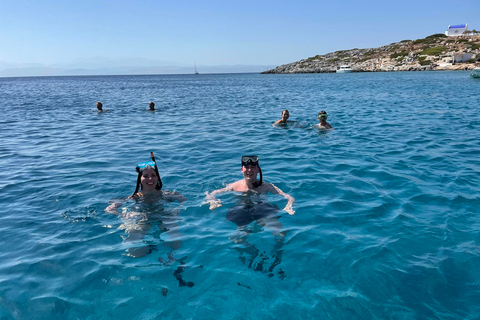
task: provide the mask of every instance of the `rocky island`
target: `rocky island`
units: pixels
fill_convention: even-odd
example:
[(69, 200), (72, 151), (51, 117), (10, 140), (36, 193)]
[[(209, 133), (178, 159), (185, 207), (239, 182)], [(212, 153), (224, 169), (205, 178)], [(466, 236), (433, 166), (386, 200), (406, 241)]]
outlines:
[(444, 34), (434, 34), (423, 39), (413, 40), (404, 40), (377, 48), (344, 50), (312, 57), (288, 64), (283, 65), (261, 73), (268, 74), (311, 73), (328, 73), (335, 72), (340, 65), (349, 65), (354, 72), (410, 71), (443, 70), (470, 70), (474, 68), (475, 61), (480, 59), (480, 32), (474, 31), (467, 35), (449, 37)]

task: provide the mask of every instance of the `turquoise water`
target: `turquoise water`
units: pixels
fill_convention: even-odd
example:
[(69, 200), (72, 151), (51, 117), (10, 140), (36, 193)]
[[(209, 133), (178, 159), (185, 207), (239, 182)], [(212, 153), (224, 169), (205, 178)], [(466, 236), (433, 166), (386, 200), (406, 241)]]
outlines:
[[(480, 82), (461, 72), (432, 72), (287, 75), (210, 75), (19, 78), (0, 78), (0, 206), (0, 318), (5, 319), (337, 319), (477, 319), (480, 312), (480, 156)], [(249, 246), (232, 240), (239, 236), (236, 225), (226, 219), (228, 210), (238, 203), (238, 194), (222, 194), (223, 206), (211, 212), (204, 202), (205, 193), (242, 178), (239, 161), (242, 154), (258, 154), (265, 179), (296, 198), (293, 217), (281, 210), (276, 214), (286, 236), (283, 241), (267, 227), (254, 222), (247, 227)], [(120, 212), (140, 211), (147, 220), (142, 222), (103, 212), (111, 200), (132, 194), (136, 183), (135, 164), (149, 160), (149, 151), (155, 151), (165, 189), (178, 191), (188, 199), (183, 204), (171, 203), (148, 206), (126, 202)], [(320, 110), (326, 110), (335, 131), (321, 132), (312, 127)], [(291, 120), (300, 121), (294, 126), (275, 128), (270, 124), (280, 118), (282, 109), (290, 109)], [(282, 209), (287, 202), (280, 196), (270, 195), (264, 201)], [(127, 238), (125, 226), (144, 230), (138, 238)], [(110, 111), (99, 114), (94, 110), (97, 99)], [(136, 258), (128, 250), (143, 248), (147, 254)], [(150, 100), (156, 101), (157, 112), (146, 111)], [(172, 247), (176, 261), (165, 262)]]

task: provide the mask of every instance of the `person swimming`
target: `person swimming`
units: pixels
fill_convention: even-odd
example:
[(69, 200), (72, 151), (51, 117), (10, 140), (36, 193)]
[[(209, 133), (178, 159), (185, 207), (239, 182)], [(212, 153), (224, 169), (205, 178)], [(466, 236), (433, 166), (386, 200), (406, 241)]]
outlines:
[(271, 125), (275, 126), (281, 124), (293, 123), (296, 121), (290, 121), (288, 120), (290, 115), (289, 116), (289, 111), (286, 109), (282, 111), (281, 119), (279, 120), (278, 120)]
[[(152, 160), (137, 164), (136, 171), (138, 172), (136, 188), (132, 195), (126, 198), (116, 200), (104, 210), (108, 213), (115, 214), (121, 214), (124, 221), (120, 229), (124, 229), (126, 234), (128, 235), (125, 241), (130, 241), (141, 240), (149, 230), (152, 224), (158, 224), (163, 225), (162, 230), (175, 229), (165, 227), (166, 224), (176, 225), (173, 217), (179, 212), (174, 210), (164, 210), (164, 203), (175, 201), (182, 202), (187, 199), (177, 192), (166, 191), (162, 190), (163, 185), (158, 170), (153, 153), (151, 153)], [(135, 204), (119, 213), (118, 210), (127, 200), (135, 200)], [(171, 243), (172, 250), (178, 249), (179, 245), (173, 240)], [(142, 255), (137, 253), (137, 257)], [(174, 231), (170, 234), (175, 235)]]
[[(123, 229), (128, 236), (124, 238), (124, 242), (142, 241), (149, 230), (153, 227), (157, 227), (161, 233), (165, 233), (169, 235), (169, 241), (161, 241), (165, 246), (170, 248), (170, 252), (167, 255), (167, 259), (158, 258), (158, 261), (166, 267), (178, 261), (179, 265), (173, 275), (178, 280), (180, 287), (194, 287), (193, 282), (183, 281), (182, 274), (186, 267), (184, 261), (185, 258), (177, 260), (174, 256), (174, 252), (180, 248), (181, 244), (181, 235), (178, 231), (178, 226), (177, 217), (179, 210), (165, 210), (165, 202), (175, 201), (182, 202), (187, 199), (177, 192), (162, 190), (163, 184), (158, 169), (153, 152), (151, 152), (151, 161), (139, 163), (136, 167), (137, 174), (137, 180), (136, 187), (132, 195), (119, 201), (116, 201), (105, 209), (106, 213), (119, 214), (118, 209), (127, 200), (135, 200), (135, 203), (122, 212), (123, 223), (118, 229)], [(156, 250), (156, 245), (149, 244), (127, 249), (127, 255), (131, 257), (138, 258), (142, 257)]]
[(151, 111), (155, 111), (155, 104), (152, 100), (150, 103), (149, 101), (149, 110)]
[[(150, 204), (154, 203), (161, 199), (171, 202), (174, 201), (182, 202), (187, 199), (177, 192), (173, 192), (166, 190), (162, 190), (163, 184), (160, 177), (153, 152), (151, 154), (152, 161), (143, 162), (138, 164), (136, 168), (137, 174), (137, 181), (135, 190), (132, 195), (126, 199), (142, 199), (145, 203)], [(109, 213), (118, 214), (117, 210), (125, 201), (119, 201), (113, 203), (104, 210)]]
[[(296, 212), (291, 208), (295, 199), (271, 183), (263, 182), (263, 177), (259, 162), (258, 156), (252, 155), (254, 156), (242, 156), (241, 161), (241, 171), (244, 177), (245, 178), (230, 184), (227, 187), (212, 191), (209, 195), (207, 191), (206, 197), (207, 201), (210, 205), (210, 210), (220, 207), (222, 205), (221, 201), (215, 198), (215, 195), (226, 192), (234, 191), (241, 192), (251, 192), (259, 194), (265, 194), (270, 193), (282, 195), (286, 199), (288, 200), (287, 204), (284, 209), (288, 214), (292, 215)], [(260, 180), (257, 180), (257, 175), (260, 175)]]
[(105, 113), (111, 111), (108, 109), (104, 109), (103, 106), (102, 102), (98, 101), (96, 103), (96, 108), (97, 108), (96, 112), (99, 113)]
[[(238, 196), (239, 200), (237, 204), (229, 209), (225, 218), (237, 225), (237, 233), (229, 238), (236, 244), (241, 244), (241, 247), (236, 246), (235, 248), (240, 254), (240, 260), (256, 271), (267, 273), (272, 277), (274, 268), (280, 264), (282, 259), (284, 241), (287, 231), (282, 231), (283, 227), (276, 213), (280, 210), (277, 206), (266, 203), (262, 201), (262, 195), (269, 193), (278, 194), (286, 198), (288, 202), (284, 210), (293, 216), (294, 212), (292, 206), (295, 199), (272, 184), (264, 182), (262, 173), (259, 163), (258, 156), (243, 156), (241, 159), (241, 168), (244, 178), (225, 187), (206, 194), (207, 201), (210, 205), (210, 209), (212, 210), (221, 206), (221, 201), (215, 198), (215, 195), (225, 192), (232, 191), (243, 192)], [(267, 227), (271, 229), (275, 237), (275, 244), (272, 257), (268, 257), (266, 252), (261, 253), (254, 244), (248, 242), (247, 239), (252, 232), (257, 232), (248, 229), (252, 221), (261, 227)], [(281, 268), (277, 271), (279, 278), (284, 278), (285, 274)], [(255, 225), (251, 226), (255, 231)], [(260, 180), (256, 179), (259, 174)]]
[(326, 121), (328, 116), (327, 115), (326, 111), (323, 111), (323, 110), (318, 113), (318, 118), (319, 122), (316, 126), (321, 129), (332, 129), (334, 130), (332, 126)]

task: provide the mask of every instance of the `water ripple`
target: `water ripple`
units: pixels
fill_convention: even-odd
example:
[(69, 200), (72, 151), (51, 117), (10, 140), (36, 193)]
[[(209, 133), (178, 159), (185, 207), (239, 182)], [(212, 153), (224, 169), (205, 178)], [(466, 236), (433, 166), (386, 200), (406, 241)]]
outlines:
[[(466, 72), (422, 72), (410, 73), (291, 75), (220, 75), (0, 78), (1, 107), (0, 182), (0, 292), (0, 317), (11, 318), (221, 318), (432, 319), (473, 319), (478, 315), (480, 240), (479, 140), (477, 112), (479, 82), (471, 81)], [(229, 209), (240, 201), (236, 194), (221, 195), (223, 206), (211, 212), (204, 201), (204, 194), (241, 178), (239, 158), (244, 154), (259, 154), (264, 180), (273, 183), (296, 198), (294, 217), (279, 210), (277, 224), (286, 237), (281, 242), (274, 226), (255, 224), (248, 226), (248, 243), (242, 243), (236, 225), (225, 219)], [(144, 224), (104, 212), (110, 200), (124, 198), (133, 192), (136, 180), (135, 165), (148, 159), (150, 150), (155, 152), (165, 189), (178, 191), (188, 198), (183, 204), (168, 204)], [(314, 127), (318, 111), (326, 109), (335, 131), (323, 132)], [(298, 123), (287, 127), (271, 127), (285, 108)], [(128, 222), (144, 233), (137, 240), (129, 239), (124, 227)], [(282, 209), (286, 202), (282, 197), (273, 195), (264, 200)], [(95, 101), (101, 100), (108, 112), (97, 113)], [(136, 211), (135, 202), (125, 202), (123, 211)], [(156, 104), (156, 112), (145, 110), (152, 99)], [(176, 262), (168, 261), (173, 246)], [(139, 259), (131, 251), (148, 253)]]

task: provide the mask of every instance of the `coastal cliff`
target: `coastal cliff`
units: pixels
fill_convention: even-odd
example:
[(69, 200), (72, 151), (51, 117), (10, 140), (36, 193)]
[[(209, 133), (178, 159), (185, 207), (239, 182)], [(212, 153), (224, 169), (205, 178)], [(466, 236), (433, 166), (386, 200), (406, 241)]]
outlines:
[(443, 70), (469, 70), (474, 68), (475, 60), (480, 59), (480, 35), (465, 35), (453, 37), (448, 37), (443, 34), (434, 34), (423, 39), (413, 40), (404, 40), (377, 48), (344, 50), (312, 57), (288, 64), (282, 65), (270, 70), (261, 73), (266, 74), (314, 73), (334, 73), (339, 65), (350, 65), (354, 72), (410, 71)]

